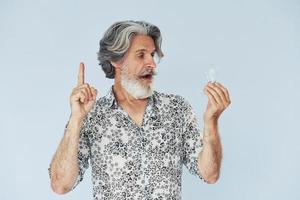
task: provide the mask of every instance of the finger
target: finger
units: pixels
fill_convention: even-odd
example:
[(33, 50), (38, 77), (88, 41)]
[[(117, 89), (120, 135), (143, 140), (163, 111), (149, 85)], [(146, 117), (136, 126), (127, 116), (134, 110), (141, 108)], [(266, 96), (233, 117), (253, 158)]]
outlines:
[(86, 101), (86, 96), (84, 92), (82, 90), (79, 94), (79, 100), (81, 103), (85, 103)]
[(227, 104), (227, 101), (226, 96), (222, 89), (214, 83), (213, 84), (209, 84), (209, 86), (213, 88), (218, 94), (220, 96), (223, 103), (223, 104)]
[(205, 93), (208, 97), (212, 104), (218, 105), (217, 104), (217, 102), (213, 95), (211, 94), (207, 87), (206, 87), (204, 91)]
[(84, 103), (87, 99), (87, 91), (84, 90), (86, 89), (80, 88), (75, 88), (72, 93), (71, 98), (77, 101)]
[(84, 90), (87, 96), (87, 98), (88, 100), (92, 98), (92, 92), (88, 83), (85, 83), (77, 88), (80, 90)]
[(85, 92), (86, 96), (86, 100), (89, 101), (91, 95), (88, 93), (90, 93), (87, 87), (84, 87), (82, 90)]
[(88, 96), (89, 101), (90, 99), (91, 101), (93, 96), (91, 88), (89, 85), (89, 84), (86, 83), (86, 89), (87, 87), (89, 98)]
[(87, 93), (86, 89), (81, 89), (79, 92), (82, 97), (83, 94), (84, 97), (83, 99), (85, 103), (86, 102), (88, 101), (88, 91)]
[(91, 87), (93, 98), (93, 100), (95, 100), (97, 95), (97, 90), (95, 88)]
[(231, 102), (228, 90), (221, 84), (217, 82), (215, 83), (222, 89), (225, 94), (227, 101), (228, 102), (230, 103)]
[(223, 105), (222, 100), (218, 93), (211, 87), (208, 85), (207, 87), (208, 91), (212, 94), (217, 103), (217, 104), (222, 105)]
[(84, 72), (85, 66), (84, 68), (84, 63), (81, 62), (79, 68), (78, 77), (78, 81), (77, 85), (79, 86), (84, 84)]

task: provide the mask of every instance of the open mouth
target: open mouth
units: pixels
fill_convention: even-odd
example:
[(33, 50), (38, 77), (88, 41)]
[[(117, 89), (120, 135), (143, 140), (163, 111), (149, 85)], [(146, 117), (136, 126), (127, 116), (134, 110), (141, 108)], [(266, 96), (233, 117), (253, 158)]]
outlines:
[(148, 75), (140, 76), (141, 79), (150, 80), (152, 79), (152, 75), (150, 74), (146, 74)]

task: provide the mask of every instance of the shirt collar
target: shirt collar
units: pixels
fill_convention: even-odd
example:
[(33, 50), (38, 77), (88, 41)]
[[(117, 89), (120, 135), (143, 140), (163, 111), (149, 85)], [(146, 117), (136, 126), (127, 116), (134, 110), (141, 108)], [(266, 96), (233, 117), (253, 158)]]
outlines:
[[(115, 96), (114, 92), (113, 91), (113, 86), (111, 86), (106, 96), (105, 97), (107, 101), (107, 104), (109, 108), (116, 109), (118, 106)], [(148, 103), (153, 106), (156, 106), (157, 101), (156, 96), (157, 96), (156, 91), (153, 91), (153, 94), (149, 97), (147, 98), (149, 98), (149, 102)]]

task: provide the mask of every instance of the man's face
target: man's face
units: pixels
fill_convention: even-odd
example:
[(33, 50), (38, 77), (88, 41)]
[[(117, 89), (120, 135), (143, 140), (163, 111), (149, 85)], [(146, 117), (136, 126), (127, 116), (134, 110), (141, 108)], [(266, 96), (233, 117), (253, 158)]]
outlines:
[(154, 60), (155, 51), (155, 47), (153, 39), (151, 37), (142, 35), (138, 35), (132, 37), (130, 48), (128, 50), (123, 59), (121, 69), (121, 83), (124, 89), (125, 89), (134, 97), (138, 99), (145, 98), (152, 95), (153, 89), (153, 83), (154, 75), (156, 75), (156, 64)]

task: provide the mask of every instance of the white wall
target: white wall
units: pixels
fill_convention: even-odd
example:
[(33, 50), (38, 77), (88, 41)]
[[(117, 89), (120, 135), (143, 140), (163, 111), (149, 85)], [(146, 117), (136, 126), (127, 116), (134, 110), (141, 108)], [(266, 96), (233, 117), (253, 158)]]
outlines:
[(299, 89), (300, 41), (300, 2), (291, 0), (279, 1), (264, 0), (234, 1), (142, 1), (72, 1), (46, 0), (42, 1), (0, 0), (0, 90), (1, 94), (0, 103), (0, 156), (1, 160), (0, 200), (19, 199), (39, 200), (44, 199), (62, 199), (67, 200), (92, 199), (92, 192), (89, 169), (86, 174), (84, 181), (72, 192), (64, 196), (55, 195), (50, 188), (47, 167), (63, 134), (64, 126), (70, 114), (69, 97), (72, 89), (75, 85), (79, 62), (84, 61), (86, 65), (86, 80), (100, 91), (100, 96), (104, 95), (113, 81), (105, 78), (96, 59), (98, 43), (104, 32), (115, 21), (131, 19), (148, 21), (160, 27), (163, 35), (163, 47), (166, 56), (159, 65), (156, 86), (157, 90), (172, 93), (180, 94), (188, 99), (198, 114), (200, 122), (203, 126), (202, 117), (207, 101), (202, 91), (206, 82), (204, 73), (212, 63), (219, 68), (217, 79), (228, 88), (231, 94), (232, 104), (223, 114), (220, 120), (220, 131), (224, 153), (221, 176), (217, 184), (209, 185), (204, 183), (184, 170), (182, 199), (196, 200), (201, 199), (261, 200), (270, 199), (284, 199), (295, 200), (300, 198), (299, 185), (297, 180), (300, 176), (299, 168), (300, 138), (297, 125), (300, 99)]

